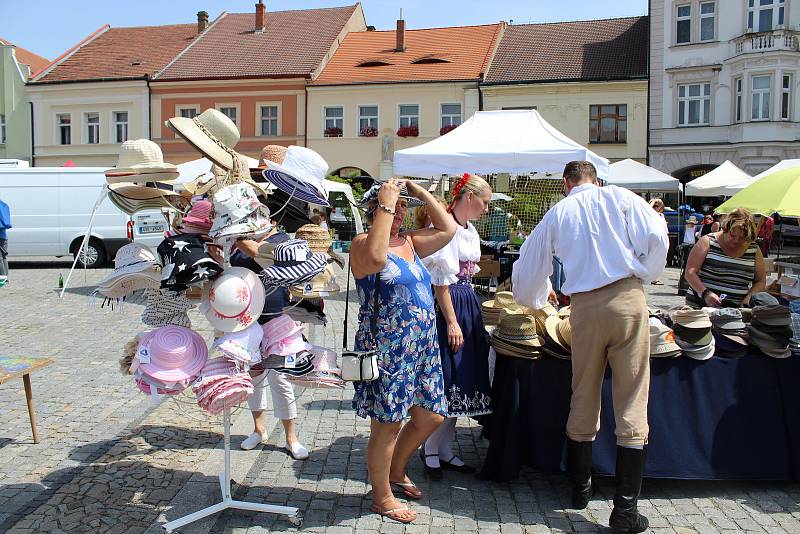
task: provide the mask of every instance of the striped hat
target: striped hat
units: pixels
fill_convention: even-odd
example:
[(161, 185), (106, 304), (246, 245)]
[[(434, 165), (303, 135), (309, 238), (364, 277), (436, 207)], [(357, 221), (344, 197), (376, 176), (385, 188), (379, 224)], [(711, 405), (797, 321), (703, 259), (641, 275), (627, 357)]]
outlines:
[(300, 239), (292, 239), (276, 245), (273, 250), (273, 263), (264, 269), (261, 275), (262, 279), (266, 285), (291, 286), (310, 280), (325, 270), (327, 263), (326, 255), (312, 252), (307, 241)]

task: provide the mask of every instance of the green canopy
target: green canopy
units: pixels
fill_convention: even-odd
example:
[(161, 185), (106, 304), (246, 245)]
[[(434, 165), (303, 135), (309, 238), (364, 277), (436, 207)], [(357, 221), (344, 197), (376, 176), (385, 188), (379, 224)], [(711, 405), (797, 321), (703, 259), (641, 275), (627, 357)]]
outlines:
[(744, 208), (754, 214), (771, 215), (776, 212), (783, 216), (800, 217), (800, 167), (794, 167), (770, 174), (752, 183), (734, 195), (715, 210), (718, 213), (728, 213), (738, 208)]

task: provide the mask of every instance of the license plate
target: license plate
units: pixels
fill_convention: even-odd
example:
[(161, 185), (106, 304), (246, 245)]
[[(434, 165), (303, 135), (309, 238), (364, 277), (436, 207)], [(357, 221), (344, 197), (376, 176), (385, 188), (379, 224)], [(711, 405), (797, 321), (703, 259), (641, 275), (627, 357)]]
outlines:
[(148, 225), (146, 226), (140, 226), (138, 230), (140, 234), (149, 234), (163, 232), (165, 227), (162, 225)]

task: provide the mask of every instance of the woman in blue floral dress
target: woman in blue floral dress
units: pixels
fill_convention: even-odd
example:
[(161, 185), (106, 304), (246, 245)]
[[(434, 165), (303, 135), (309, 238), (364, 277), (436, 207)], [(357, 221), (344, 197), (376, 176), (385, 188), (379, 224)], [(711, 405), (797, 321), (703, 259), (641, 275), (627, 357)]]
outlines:
[[(367, 462), (372, 491), (372, 511), (399, 522), (408, 523), (416, 519), (416, 513), (396, 500), (393, 494), (394, 488), (410, 499), (420, 499), (423, 495), (406, 474), (407, 463), (415, 451), (441, 423), (447, 410), (436, 329), (436, 319), (429, 275), (419, 259), (437, 251), (448, 243), (456, 231), (456, 223), (427, 191), (412, 182), (392, 179), (369, 190), (364, 198), (371, 230), (355, 237), (351, 246), (350, 260), (361, 303), (356, 343), (356, 350), (377, 349), (381, 376), (374, 381), (355, 383), (354, 407), (359, 417), (371, 417), (371, 431), (367, 449)], [(427, 202), (433, 227), (403, 234), (399, 233), (410, 202)], [(377, 340), (371, 338), (372, 306), (376, 285), (378, 292)]]

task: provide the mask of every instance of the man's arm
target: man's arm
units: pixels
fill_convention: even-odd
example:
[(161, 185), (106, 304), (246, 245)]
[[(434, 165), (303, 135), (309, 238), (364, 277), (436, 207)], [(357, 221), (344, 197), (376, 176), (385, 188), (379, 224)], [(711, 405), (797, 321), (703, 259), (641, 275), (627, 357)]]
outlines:
[(644, 281), (649, 282), (658, 278), (666, 267), (666, 259), (669, 247), (668, 228), (662, 216), (650, 207), (645, 200), (629, 192), (625, 216), (628, 234), (637, 257), (647, 271), (647, 277)]
[(520, 258), (513, 264), (512, 279), (512, 286), (514, 297), (517, 303), (536, 309), (539, 309), (546, 305), (552, 288), (549, 277), (552, 273), (552, 264), (553, 250), (550, 226), (550, 218), (546, 215), (536, 227), (533, 232), (525, 241), (520, 250)]

